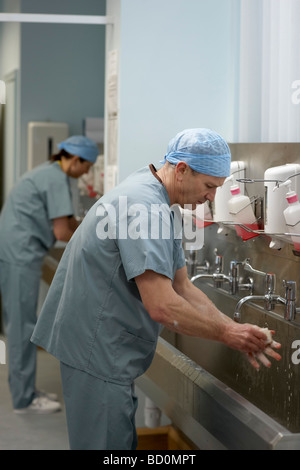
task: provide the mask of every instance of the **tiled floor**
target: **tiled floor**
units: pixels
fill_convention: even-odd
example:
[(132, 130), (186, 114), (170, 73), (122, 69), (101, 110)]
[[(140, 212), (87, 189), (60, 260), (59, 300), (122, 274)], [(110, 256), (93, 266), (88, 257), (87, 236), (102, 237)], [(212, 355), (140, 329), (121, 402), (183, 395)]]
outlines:
[[(37, 381), (37, 387), (38, 389), (56, 393), (62, 405), (62, 411), (54, 414), (46, 415), (18, 415), (13, 412), (7, 378), (8, 374), (8, 366), (0, 363), (0, 450), (68, 450), (69, 448), (65, 413), (63, 401), (60, 374), (60, 367), (59, 362), (52, 356), (43, 350), (38, 350)], [(136, 416), (136, 423), (137, 427), (144, 427), (144, 408), (145, 398), (142, 392), (136, 386), (136, 393), (139, 399), (139, 405)], [(162, 424), (170, 423), (168, 418), (164, 417)], [(0, 340), (6, 340), (0, 335)]]
[[(12, 407), (7, 378), (8, 370), (7, 365), (0, 364), (0, 450), (64, 450), (69, 448), (64, 407), (60, 412), (48, 415), (18, 415), (13, 412)], [(62, 397), (62, 392), (60, 379), (59, 362), (49, 354), (43, 351), (39, 351), (38, 356), (37, 379), (37, 388), (57, 393), (59, 400), (63, 406)]]

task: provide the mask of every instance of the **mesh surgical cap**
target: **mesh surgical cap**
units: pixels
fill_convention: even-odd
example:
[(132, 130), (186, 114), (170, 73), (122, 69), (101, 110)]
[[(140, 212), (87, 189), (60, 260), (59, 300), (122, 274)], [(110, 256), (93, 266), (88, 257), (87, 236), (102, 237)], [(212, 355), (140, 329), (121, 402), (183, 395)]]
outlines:
[(95, 163), (96, 160), (99, 154), (99, 149), (95, 142), (88, 138), (84, 136), (73, 136), (58, 144), (58, 148), (61, 150), (63, 149), (73, 155), (79, 156), (85, 160)]
[(194, 170), (203, 174), (219, 177), (226, 177), (230, 176), (231, 153), (229, 147), (224, 139), (213, 130), (202, 128), (196, 129), (187, 129), (177, 134), (169, 143), (166, 155), (163, 162), (167, 161), (175, 165), (180, 161), (184, 161)]

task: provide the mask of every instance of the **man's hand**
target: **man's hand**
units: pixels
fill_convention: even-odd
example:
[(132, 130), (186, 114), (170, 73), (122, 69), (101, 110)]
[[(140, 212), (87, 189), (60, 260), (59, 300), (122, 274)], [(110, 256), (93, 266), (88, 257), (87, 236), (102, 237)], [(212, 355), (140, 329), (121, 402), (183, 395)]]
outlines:
[(173, 283), (167, 277), (149, 270), (138, 276), (135, 279), (142, 301), (151, 318), (155, 321), (180, 334), (204, 338), (221, 342), (229, 347), (250, 355), (253, 366), (258, 365), (256, 358), (258, 354), (266, 354), (279, 360), (280, 356), (272, 350), (273, 344), (268, 345), (269, 341), (263, 329), (255, 325), (237, 323), (221, 312), (217, 308), (200, 289), (196, 287), (188, 280), (185, 267), (177, 271)]
[[(258, 360), (265, 366), (267, 367), (271, 367), (271, 363), (267, 357), (265, 356), (267, 355), (278, 361), (281, 360), (281, 356), (275, 351), (272, 349), (280, 349), (281, 347), (280, 343), (277, 342), (272, 339), (270, 342), (268, 339), (268, 341), (264, 350), (265, 351), (255, 354), (251, 353), (247, 354), (247, 357), (250, 363), (255, 369), (259, 370), (260, 366)], [(275, 332), (269, 330), (269, 334), (272, 336)], [(265, 330), (264, 328), (263, 331)]]
[[(251, 365), (258, 370), (260, 367), (259, 360), (265, 367), (270, 367), (271, 363), (266, 355), (278, 361), (281, 360), (281, 356), (273, 349), (281, 349), (281, 344), (271, 339), (270, 341), (270, 335), (266, 335), (266, 330), (255, 325), (236, 323), (234, 327), (230, 322), (224, 336), (224, 342), (231, 348), (236, 349), (245, 353)], [(270, 332), (273, 334), (276, 332), (272, 331)]]

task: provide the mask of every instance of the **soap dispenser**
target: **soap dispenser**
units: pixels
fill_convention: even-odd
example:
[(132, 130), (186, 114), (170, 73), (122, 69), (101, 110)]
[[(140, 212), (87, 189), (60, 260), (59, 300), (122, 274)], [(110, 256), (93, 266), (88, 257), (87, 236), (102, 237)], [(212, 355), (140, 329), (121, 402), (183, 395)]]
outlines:
[[(244, 241), (255, 237), (260, 234), (251, 232), (259, 229), (254, 212), (253, 211), (249, 197), (241, 194), (240, 187), (236, 184), (232, 185), (230, 190), (233, 197), (228, 201), (228, 205), (229, 211), (234, 222), (236, 222), (235, 228), (238, 235), (241, 236)], [(237, 224), (241, 224), (251, 229), (248, 231), (244, 228)]]
[(286, 231), (286, 224), (284, 216), (284, 211), (288, 205), (286, 198), (286, 188), (284, 184), (291, 176), (291, 188), (299, 194), (300, 186), (300, 164), (296, 163), (288, 163), (286, 164), (269, 168), (264, 172), (265, 188), (265, 194), (264, 201), (265, 205), (264, 210), (264, 229), (266, 234), (271, 237), (270, 248), (281, 249), (286, 242), (291, 242), (291, 237), (280, 235)]
[[(288, 181), (287, 184), (289, 190), (286, 195), (286, 199), (288, 203), (288, 207), (284, 211), (284, 216), (287, 228), (289, 233), (294, 234), (300, 234), (300, 203), (296, 192), (291, 190), (291, 181)], [(300, 236), (291, 236), (291, 239), (294, 245), (296, 251), (300, 251)]]
[[(233, 221), (228, 209), (228, 201), (232, 196), (230, 190), (236, 179), (245, 177), (245, 162), (241, 161), (232, 161), (230, 171), (231, 175), (225, 179), (223, 185), (218, 187), (216, 193), (215, 198), (212, 205), (213, 209), (213, 221), (219, 225), (217, 234), (221, 233), (226, 236), (230, 231), (231, 227), (230, 223)], [(243, 186), (240, 191), (243, 195)]]

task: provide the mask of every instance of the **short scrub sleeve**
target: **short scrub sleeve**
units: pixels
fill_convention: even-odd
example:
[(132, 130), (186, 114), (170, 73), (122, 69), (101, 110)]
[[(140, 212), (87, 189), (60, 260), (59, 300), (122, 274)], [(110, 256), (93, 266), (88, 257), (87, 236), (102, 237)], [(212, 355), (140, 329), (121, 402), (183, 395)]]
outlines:
[[(152, 270), (169, 278), (173, 281), (176, 270), (185, 265), (185, 262), (181, 239), (176, 239), (176, 232), (174, 228), (174, 216), (168, 206), (164, 211), (159, 213), (156, 219), (150, 211), (143, 214), (140, 212), (138, 217), (129, 217), (127, 221), (127, 236), (122, 238), (118, 237), (117, 242), (123, 266), (127, 279), (130, 280), (148, 270)], [(159, 223), (159, 227), (155, 224), (155, 220)]]
[(56, 172), (56, 178), (50, 178), (48, 182), (45, 184), (46, 190), (46, 199), (48, 215), (49, 219), (52, 220), (56, 218), (73, 215), (73, 210), (71, 194), (68, 177), (64, 173), (60, 174)]

